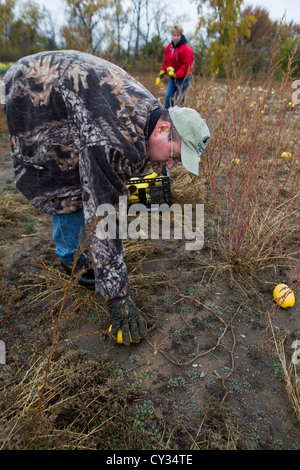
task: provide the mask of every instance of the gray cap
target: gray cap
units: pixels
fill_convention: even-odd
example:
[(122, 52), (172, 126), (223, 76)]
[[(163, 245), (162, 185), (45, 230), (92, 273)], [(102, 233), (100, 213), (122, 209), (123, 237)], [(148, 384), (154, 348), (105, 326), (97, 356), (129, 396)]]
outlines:
[(204, 151), (208, 143), (210, 136), (210, 132), (205, 121), (196, 110), (190, 108), (174, 106), (176, 107), (169, 108), (169, 113), (173, 123), (182, 141), (181, 146), (181, 161), (184, 167), (190, 172), (196, 175), (199, 175), (199, 158)]

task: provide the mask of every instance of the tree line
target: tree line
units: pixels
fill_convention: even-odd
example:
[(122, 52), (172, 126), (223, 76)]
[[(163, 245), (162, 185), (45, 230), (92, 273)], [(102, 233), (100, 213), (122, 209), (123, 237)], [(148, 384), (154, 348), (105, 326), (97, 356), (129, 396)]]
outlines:
[[(0, 0), (0, 62), (13, 62), (21, 57), (44, 50), (73, 49), (85, 51), (105, 58), (122, 66), (150, 70), (162, 61), (165, 46), (171, 40), (171, 28), (175, 23), (180, 24), (186, 14), (182, 11), (177, 14), (170, 0), (61, 0), (61, 4), (64, 21), (62, 25), (57, 26), (57, 20), (49, 10), (34, 1)], [(280, 47), (276, 51), (282, 71), (288, 66), (288, 57), (293, 54), (294, 76), (300, 76), (300, 25), (293, 22), (286, 23), (284, 19), (272, 21), (267, 10), (260, 7), (243, 7), (244, 0), (189, 0), (197, 6), (198, 17), (195, 29), (187, 38), (195, 53), (195, 71), (199, 74), (215, 74), (222, 77), (240, 72), (250, 74), (264, 73), (270, 60), (273, 42), (280, 30)], [(205, 15), (203, 6), (207, 7)]]

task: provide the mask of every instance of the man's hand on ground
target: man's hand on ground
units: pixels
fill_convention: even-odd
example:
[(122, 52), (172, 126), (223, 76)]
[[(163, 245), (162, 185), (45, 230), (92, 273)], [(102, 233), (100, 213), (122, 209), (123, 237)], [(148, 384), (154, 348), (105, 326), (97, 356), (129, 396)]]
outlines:
[(117, 334), (120, 327), (122, 331), (123, 342), (127, 347), (130, 343), (130, 339), (129, 332), (130, 332), (133, 343), (139, 343), (141, 338), (146, 337), (146, 329), (144, 321), (138, 309), (130, 297), (109, 305), (109, 309), (111, 316), (112, 322), (111, 335), (115, 338), (117, 338)]

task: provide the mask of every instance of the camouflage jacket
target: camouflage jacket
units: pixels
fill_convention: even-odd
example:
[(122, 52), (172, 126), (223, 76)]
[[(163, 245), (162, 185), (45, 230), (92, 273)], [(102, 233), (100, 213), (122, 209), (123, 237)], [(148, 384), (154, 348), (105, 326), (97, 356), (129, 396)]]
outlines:
[[(120, 68), (100, 58), (79, 51), (56, 51), (40, 53), (20, 59), (9, 70), (4, 77), (5, 93), (4, 110), (6, 114), (14, 166), (16, 186), (36, 208), (49, 214), (70, 213), (83, 207), (87, 226), (91, 225), (99, 205), (105, 203), (113, 204), (117, 208), (119, 196), (127, 194), (125, 181), (134, 176), (152, 172), (146, 157), (149, 121), (152, 111), (162, 106), (140, 83)], [(124, 268), (121, 254), (123, 249), (120, 241), (97, 241), (93, 249), (94, 260), (99, 266), (98, 278), (107, 278), (108, 272), (115, 271), (114, 278)], [(115, 289), (101, 288), (98, 281), (97, 292), (111, 296), (116, 294)], [(125, 292), (125, 277), (122, 288), (116, 288), (117, 296)], [(103, 253), (106, 248), (112, 252)]]

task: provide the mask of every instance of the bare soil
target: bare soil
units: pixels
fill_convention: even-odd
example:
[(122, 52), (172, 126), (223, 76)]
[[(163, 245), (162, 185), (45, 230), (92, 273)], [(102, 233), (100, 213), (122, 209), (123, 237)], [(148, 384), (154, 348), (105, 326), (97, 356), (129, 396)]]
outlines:
[[(116, 435), (98, 443), (96, 432), (91, 448), (112, 449), (195, 449), (259, 449), (300, 450), (299, 424), (292, 408), (279, 360), (275, 350), (268, 314), (273, 305), (272, 294), (274, 283), (291, 281), (290, 272), (266, 271), (264, 282), (253, 280), (251, 289), (241, 280), (239, 285), (232, 280), (228, 273), (216, 269), (218, 257), (210, 241), (210, 217), (209, 204), (205, 204), (205, 245), (200, 251), (186, 251), (184, 240), (145, 240), (127, 244), (126, 256), (132, 287), (132, 296), (145, 318), (149, 327), (157, 322), (157, 327), (138, 345), (125, 346), (112, 342), (107, 333), (110, 322), (104, 303), (93, 294), (80, 287), (72, 287), (65, 297), (65, 316), (61, 321), (58, 339), (52, 361), (69, 354), (78, 361), (95, 361), (96, 368), (106, 362), (117, 385), (106, 384), (111, 410), (114, 397), (126, 415), (129, 429), (140, 429), (142, 442), (122, 439)], [(29, 206), (22, 216), (1, 228), (2, 302), (0, 316), (0, 339), (6, 344), (6, 364), (1, 365), (2, 383), (9, 398), (9, 381), (22, 367), (25, 371), (33, 357), (49, 357), (63, 290), (56, 285), (65, 286), (69, 279), (63, 272), (55, 253), (49, 217), (36, 212)], [(285, 340), (286, 357), (289, 362), (293, 353), (292, 342), (300, 338), (299, 321), (299, 301), (292, 309), (277, 309), (272, 319), (273, 330)], [(13, 174), (7, 139), (2, 139), (0, 180), (2, 199), (12, 195), (22, 204), (27, 204), (14, 187)], [(30, 438), (23, 440), (14, 436), (9, 442), (4, 440), (4, 448), (27, 448)], [(66, 409), (64, 417), (58, 415), (53, 426), (58, 430), (65, 428), (69, 423)], [(72, 405), (72, 412), (80, 414), (85, 405), (80, 401)], [(43, 444), (43, 448), (60, 448), (58, 443), (50, 440)], [(118, 420), (112, 410), (111, 422)], [(123, 403), (120, 397), (119, 386), (123, 391)], [(63, 446), (72, 448), (71, 441)]]

